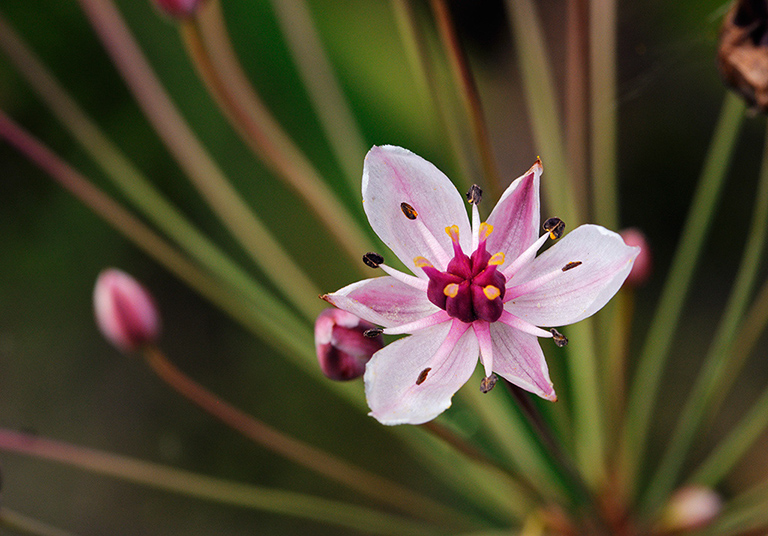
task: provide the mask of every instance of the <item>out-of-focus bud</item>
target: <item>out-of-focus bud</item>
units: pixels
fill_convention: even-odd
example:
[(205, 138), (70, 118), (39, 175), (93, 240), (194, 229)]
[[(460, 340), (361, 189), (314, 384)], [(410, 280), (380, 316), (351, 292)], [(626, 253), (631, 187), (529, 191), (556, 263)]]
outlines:
[(341, 381), (355, 379), (364, 373), (366, 364), (374, 353), (383, 347), (383, 338), (380, 331), (372, 324), (350, 313), (337, 309), (325, 309), (317, 318), (315, 325), (315, 343), (318, 360), (322, 371), (328, 378)]
[(717, 56), (718, 65), (725, 83), (741, 94), (750, 106), (764, 113), (768, 111), (768, 7), (765, 0), (737, 0), (725, 16), (721, 32)]
[(160, 331), (160, 318), (152, 297), (134, 278), (119, 270), (111, 268), (101, 272), (95, 285), (93, 298), (96, 322), (103, 335), (119, 349), (127, 353), (135, 351), (157, 339)]
[(701, 529), (713, 521), (719, 514), (722, 508), (722, 499), (715, 491), (708, 487), (695, 485), (682, 488), (674, 493), (664, 509), (660, 522), (660, 527), (664, 533), (678, 533)]
[(203, 0), (151, 0), (162, 13), (174, 18), (186, 18), (193, 15)]
[(652, 272), (652, 256), (651, 251), (645, 236), (638, 228), (627, 228), (619, 233), (628, 246), (636, 247), (640, 247), (640, 252), (635, 261), (630, 273), (626, 279), (625, 284), (632, 287), (642, 286), (650, 277)]

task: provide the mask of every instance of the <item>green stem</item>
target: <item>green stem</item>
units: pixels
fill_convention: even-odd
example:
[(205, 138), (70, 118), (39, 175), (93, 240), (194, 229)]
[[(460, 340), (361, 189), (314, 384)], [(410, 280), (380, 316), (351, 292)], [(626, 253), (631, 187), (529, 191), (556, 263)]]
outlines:
[(102, 42), (145, 115), (192, 182), (224, 224), (243, 246), (252, 259), (270, 278), (287, 298), (309, 317), (318, 311), (316, 300), (319, 290), (287, 253), (228, 181), (178, 111), (136, 43), (117, 9), (110, 0), (80, 0), (80, 4), (90, 19)]
[(101, 475), (186, 496), (224, 504), (294, 517), (381, 535), (393, 535), (406, 534), (415, 536), (445, 534), (423, 524), (377, 510), (300, 493), (278, 490), (238, 483), (202, 475), (154, 463), (139, 460), (5, 429), (0, 429), (0, 450), (17, 453), (59, 463)]
[(75, 536), (75, 534), (52, 526), (16, 512), (4, 507), (0, 509), (0, 526), (16, 533), (27, 534), (33, 536)]
[(158, 377), (178, 393), (214, 417), (258, 444), (298, 464), (366, 495), (418, 518), (424, 518), (433, 523), (449, 526), (472, 526), (469, 521), (451, 510), (390, 480), (370, 473), (334, 456), (291, 437), (261, 422), (223, 400), (187, 376), (167, 359), (157, 347), (147, 347), (144, 352), (145, 360)]
[(653, 510), (671, 490), (675, 483), (688, 451), (704, 418), (715, 411), (711, 404), (715, 393), (723, 392), (722, 380), (727, 370), (734, 365), (729, 351), (748, 305), (757, 277), (768, 231), (768, 136), (763, 155), (763, 163), (754, 206), (750, 232), (730, 296), (702, 367), (679, 418), (678, 423), (659, 466), (650, 483), (643, 502), (648, 510)]
[(477, 150), (481, 160), (484, 176), (494, 200), (500, 198), (502, 191), (501, 182), (486, 124), (481, 103), (476, 85), (470, 70), (466, 56), (459, 42), (446, 1), (442, 0), (431, 0), (431, 4), (445, 52), (450, 64), (456, 86), (459, 91), (471, 125), (471, 129)]
[(629, 395), (626, 419), (622, 437), (620, 457), (620, 471), (629, 496), (633, 496), (636, 491), (637, 473), (645, 452), (651, 418), (663, 369), (667, 356), (702, 248), (722, 188), (744, 114), (744, 104), (740, 98), (729, 92), (726, 96), (707, 156), (698, 187), (691, 205), (686, 223), (656, 311), (639, 358), (639, 362)]

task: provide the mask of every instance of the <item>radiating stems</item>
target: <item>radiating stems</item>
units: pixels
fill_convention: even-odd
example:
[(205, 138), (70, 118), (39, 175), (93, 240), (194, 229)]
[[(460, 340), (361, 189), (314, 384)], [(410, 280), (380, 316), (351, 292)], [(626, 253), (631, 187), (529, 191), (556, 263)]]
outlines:
[(261, 422), (223, 400), (187, 376), (167, 359), (157, 347), (147, 347), (144, 353), (146, 362), (159, 378), (188, 400), (231, 428), (239, 432), (259, 445), (291, 461), (331, 479), (380, 502), (394, 507), (413, 516), (449, 526), (460, 525), (470, 525), (468, 521), (455, 512), (428, 498), (422, 496), (387, 479), (370, 473), (334, 456), (291, 437)]
[[(244, 141), (280, 179), (284, 180), (307, 204), (349, 256), (357, 262), (361, 253), (372, 249), (371, 242), (361, 229), (359, 222), (341, 202), (330, 187), (325, 183), (317, 170), (275, 119), (249, 81), (242, 69), (229, 41), (219, 2), (214, 0), (199, 9), (197, 17), (183, 24), (182, 31), (187, 50), (198, 71), (219, 105)], [(352, 192), (359, 192), (364, 148), (357, 164), (358, 182)], [(348, 143), (348, 140), (334, 140), (333, 143)], [(358, 146), (351, 150), (356, 154), (361, 152)]]
[(558, 112), (560, 108), (555, 92), (553, 78), (545, 47), (544, 37), (533, 0), (507, 0), (507, 11), (522, 76), (529, 116), (532, 124), (535, 145), (542, 159), (545, 173), (542, 184), (547, 206), (556, 214), (574, 228), (582, 222), (585, 215), (579, 214), (567, 168), (565, 148), (561, 131), (562, 125)]
[(405, 518), (361, 506), (299, 493), (254, 486), (206, 476), (162, 465), (52, 440), (7, 429), (0, 429), (0, 450), (17, 453), (74, 467), (97, 474), (194, 498), (240, 507), (289, 516), (386, 536), (405, 534), (417, 536), (443, 534), (444, 532)]
[(0, 526), (18, 534), (26, 534), (32, 536), (76, 536), (74, 533), (60, 529), (14, 511), (2, 506), (0, 509)]
[(591, 138), (593, 193), (593, 217), (596, 222), (613, 230), (619, 227), (617, 171), (618, 150), (617, 137), (617, 107), (616, 84), (617, 54), (616, 33), (616, 0), (590, 0), (590, 32)]
[(431, 0), (431, 4), (442, 43), (450, 64), (456, 86), (459, 91), (469, 119), (473, 136), (478, 153), (480, 157), (485, 180), (494, 199), (498, 199), (502, 193), (501, 182), (478, 91), (465, 54), (460, 44), (447, 4), (445, 0)]
[(737, 138), (744, 114), (744, 105), (740, 98), (731, 93), (727, 93), (707, 156), (698, 187), (696, 191), (666, 283), (640, 355), (638, 365), (629, 394), (626, 420), (620, 448), (620, 470), (628, 495), (633, 496), (636, 490), (637, 474), (644, 455), (652, 412), (657, 396), (659, 384), (669, 349), (676, 330), (680, 315), (715, 209)]
[(355, 198), (359, 197), (361, 185), (361, 174), (363, 159), (369, 147), (365, 140), (336, 75), (314, 22), (306, 0), (281, 1), (272, 0), (271, 4), (276, 14), (278, 23), (298, 69), (301, 78), (328, 141), (347, 179), (351, 192), (356, 193)]
[(281, 246), (229, 182), (180, 114), (143, 55), (113, 2), (109, 0), (80, 0), (80, 4), (90, 19), (102, 42), (145, 115), (169, 150), (195, 186), (227, 228), (242, 245), (251, 258), (270, 278), (285, 296), (302, 311), (317, 311), (316, 297), (319, 290)]
[(722, 390), (721, 381), (727, 369), (733, 366), (729, 350), (748, 305), (758, 273), (768, 230), (768, 137), (764, 150), (764, 158), (755, 200), (750, 231), (732, 290), (719, 324), (700, 372), (681, 413), (671, 440), (646, 493), (644, 504), (648, 510), (653, 510), (670, 491), (675, 484), (686, 455), (704, 418), (712, 412), (711, 402), (714, 394)]

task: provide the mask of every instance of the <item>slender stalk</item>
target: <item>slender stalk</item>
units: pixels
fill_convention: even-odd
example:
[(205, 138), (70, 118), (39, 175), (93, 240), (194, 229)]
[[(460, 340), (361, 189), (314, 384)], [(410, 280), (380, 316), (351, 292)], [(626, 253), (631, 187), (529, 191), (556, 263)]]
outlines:
[(655, 403), (662, 372), (681, 312), (714, 212), (736, 142), (737, 137), (744, 114), (744, 105), (740, 98), (729, 92), (726, 96), (696, 192), (681, 236), (682, 240), (677, 250), (656, 311), (639, 358), (639, 362), (629, 395), (626, 419), (622, 436), (620, 456), (620, 471), (629, 495), (633, 496), (636, 490), (637, 474), (644, 455), (650, 420)]
[(0, 509), (0, 527), (3, 527), (13, 532), (33, 536), (75, 536), (74, 533), (60, 529), (14, 511), (4, 507)]
[(175, 391), (223, 423), (260, 445), (285, 458), (385, 504), (395, 507), (416, 517), (447, 526), (471, 526), (469, 521), (450, 509), (380, 476), (368, 472), (334, 456), (284, 434), (247, 414), (223, 400), (187, 376), (167, 359), (157, 347), (147, 347), (144, 353), (145, 360), (156, 375)]
[(302, 311), (317, 311), (316, 298), (319, 292), (314, 283), (308, 279), (297, 263), (289, 257), (278, 242), (231, 185), (177, 110), (133, 38), (115, 5), (109, 0), (80, 0), (81, 5), (126, 83), (146, 116), (181, 167), (224, 224), (243, 246), (252, 259), (270, 278), (287, 298)]
[(381, 535), (435, 535), (445, 533), (416, 522), (377, 510), (305, 494), (254, 486), (206, 476), (162, 465), (48, 439), (7, 429), (0, 429), (0, 450), (16, 453), (62, 464), (105, 476), (194, 498), (216, 502), (222, 504), (289, 516)]
[(544, 37), (534, 3), (530, 0), (507, 0), (507, 11), (521, 72), (536, 147), (543, 160), (545, 166), (546, 180), (542, 181), (543, 191), (552, 214), (558, 216), (573, 228), (582, 222), (585, 215), (579, 214), (567, 168), (565, 148), (561, 128), (562, 123), (558, 113), (559, 105), (555, 92), (553, 78), (546, 50)]
[(758, 274), (768, 232), (768, 136), (764, 148), (763, 161), (748, 238), (732, 290), (711, 345), (698, 376), (679, 418), (678, 423), (659, 466), (649, 484), (644, 503), (648, 510), (653, 510), (670, 491), (675, 484), (686, 455), (705, 417), (713, 412), (711, 405), (715, 393), (723, 391), (721, 382), (727, 370), (734, 365), (729, 351), (748, 305)]
[(751, 489), (741, 493), (729, 501), (720, 515), (711, 525), (701, 532), (702, 536), (736, 535), (741, 536), (760, 536), (765, 534), (768, 527), (768, 485), (764, 482)]
[(444, 49), (452, 69), (455, 84), (459, 91), (467, 113), (476, 147), (481, 160), (484, 177), (494, 198), (498, 199), (502, 193), (501, 181), (493, 153), (493, 149), (488, 132), (478, 91), (465, 54), (459, 42), (446, 1), (442, 0), (431, 0), (431, 5)]
[(363, 157), (369, 149), (335, 73), (319, 34), (308, 5), (305, 0), (294, 0), (290, 1), (272, 0), (271, 4), (277, 16), (277, 20), (296, 64), (304, 86), (308, 93), (330, 145), (347, 178), (350, 189), (356, 194), (360, 194)]
[(616, 52), (616, 0), (590, 0), (590, 59), (592, 150), (593, 206), (595, 221), (611, 229), (617, 229), (619, 225), (617, 170), (618, 151), (617, 141)]

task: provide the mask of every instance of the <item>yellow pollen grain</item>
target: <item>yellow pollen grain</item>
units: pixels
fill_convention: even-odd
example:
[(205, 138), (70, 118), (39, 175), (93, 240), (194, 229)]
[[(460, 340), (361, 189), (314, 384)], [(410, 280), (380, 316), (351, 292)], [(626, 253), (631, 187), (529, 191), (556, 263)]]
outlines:
[(494, 300), (500, 296), (500, 289), (493, 285), (489, 285), (483, 288), (483, 292), (488, 300)]
[(443, 292), (447, 297), (454, 298), (458, 293), (459, 289), (459, 285), (455, 283), (451, 283), (451, 284), (446, 285)]
[(487, 239), (489, 235), (493, 232), (493, 226), (485, 222), (482, 222), (479, 227), (479, 240), (483, 240)]
[(446, 232), (453, 242), (457, 242), (459, 239), (459, 229), (457, 225), (453, 225), (445, 228), (445, 232)]
[(430, 267), (434, 266), (424, 257), (422, 256), (418, 256), (413, 259), (414, 264), (417, 268)]
[(489, 265), (502, 265), (505, 261), (505, 256), (503, 252), (497, 252), (489, 259), (488, 264)]

